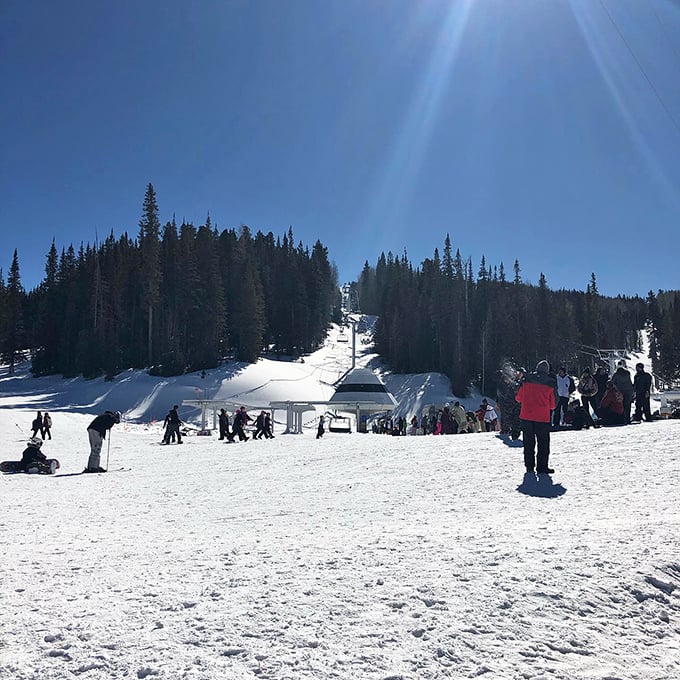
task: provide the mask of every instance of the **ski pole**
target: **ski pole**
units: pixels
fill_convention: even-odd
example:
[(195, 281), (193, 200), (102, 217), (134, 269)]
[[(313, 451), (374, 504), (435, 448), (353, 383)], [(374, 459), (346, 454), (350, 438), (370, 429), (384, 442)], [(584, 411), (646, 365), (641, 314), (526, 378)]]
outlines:
[(25, 437), (28, 437), (27, 433), (20, 427), (18, 423), (15, 423), (16, 426)]
[(109, 434), (107, 448), (107, 464), (106, 468), (108, 471), (109, 465), (109, 458), (110, 450), (111, 436), (112, 430), (109, 430)]

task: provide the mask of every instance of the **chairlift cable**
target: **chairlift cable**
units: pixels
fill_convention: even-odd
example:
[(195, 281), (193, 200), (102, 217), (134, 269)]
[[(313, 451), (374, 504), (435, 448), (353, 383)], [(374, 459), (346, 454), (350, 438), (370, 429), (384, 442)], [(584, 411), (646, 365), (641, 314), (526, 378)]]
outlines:
[(626, 47), (646, 80), (661, 106), (666, 113), (679, 135), (680, 133), (680, 125), (671, 112), (661, 97), (659, 92), (650, 78), (618, 25), (603, 0), (600, 0), (600, 4)]

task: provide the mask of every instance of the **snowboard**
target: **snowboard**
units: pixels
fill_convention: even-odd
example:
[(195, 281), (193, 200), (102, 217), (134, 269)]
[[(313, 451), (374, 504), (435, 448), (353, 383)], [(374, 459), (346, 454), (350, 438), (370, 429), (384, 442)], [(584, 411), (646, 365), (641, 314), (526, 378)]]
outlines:
[(60, 462), (56, 459), (48, 459), (48, 461), (32, 463), (26, 472), (24, 469), (22, 461), (4, 461), (0, 463), (0, 472), (8, 474), (27, 472), (29, 474), (54, 474), (60, 467)]

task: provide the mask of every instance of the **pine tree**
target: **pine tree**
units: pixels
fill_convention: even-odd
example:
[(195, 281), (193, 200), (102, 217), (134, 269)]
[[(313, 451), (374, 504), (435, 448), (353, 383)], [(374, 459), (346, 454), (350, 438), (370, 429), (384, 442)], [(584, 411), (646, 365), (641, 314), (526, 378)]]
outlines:
[(15, 248), (7, 280), (4, 296), (5, 300), (5, 311), (0, 355), (4, 361), (8, 363), (8, 371), (10, 375), (14, 373), (16, 362), (22, 358), (26, 340), (25, 329), (24, 307), (26, 299), (26, 294), (21, 282), (18, 253)]
[(161, 277), (160, 260), (160, 224), (156, 196), (153, 186), (150, 182), (147, 188), (143, 205), (143, 213), (139, 225), (140, 274), (141, 278), (141, 295), (147, 311), (147, 363), (150, 367), (153, 363), (153, 316), (154, 308), (158, 302)]

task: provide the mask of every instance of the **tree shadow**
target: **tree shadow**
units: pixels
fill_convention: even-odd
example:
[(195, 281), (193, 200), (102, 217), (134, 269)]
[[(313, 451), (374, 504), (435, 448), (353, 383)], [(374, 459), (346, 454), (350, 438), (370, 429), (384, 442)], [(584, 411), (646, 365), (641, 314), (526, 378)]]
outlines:
[(556, 498), (566, 494), (566, 488), (559, 484), (554, 484), (549, 474), (537, 474), (530, 472), (525, 473), (521, 484), (517, 487), (517, 491), (526, 495), (543, 498)]

